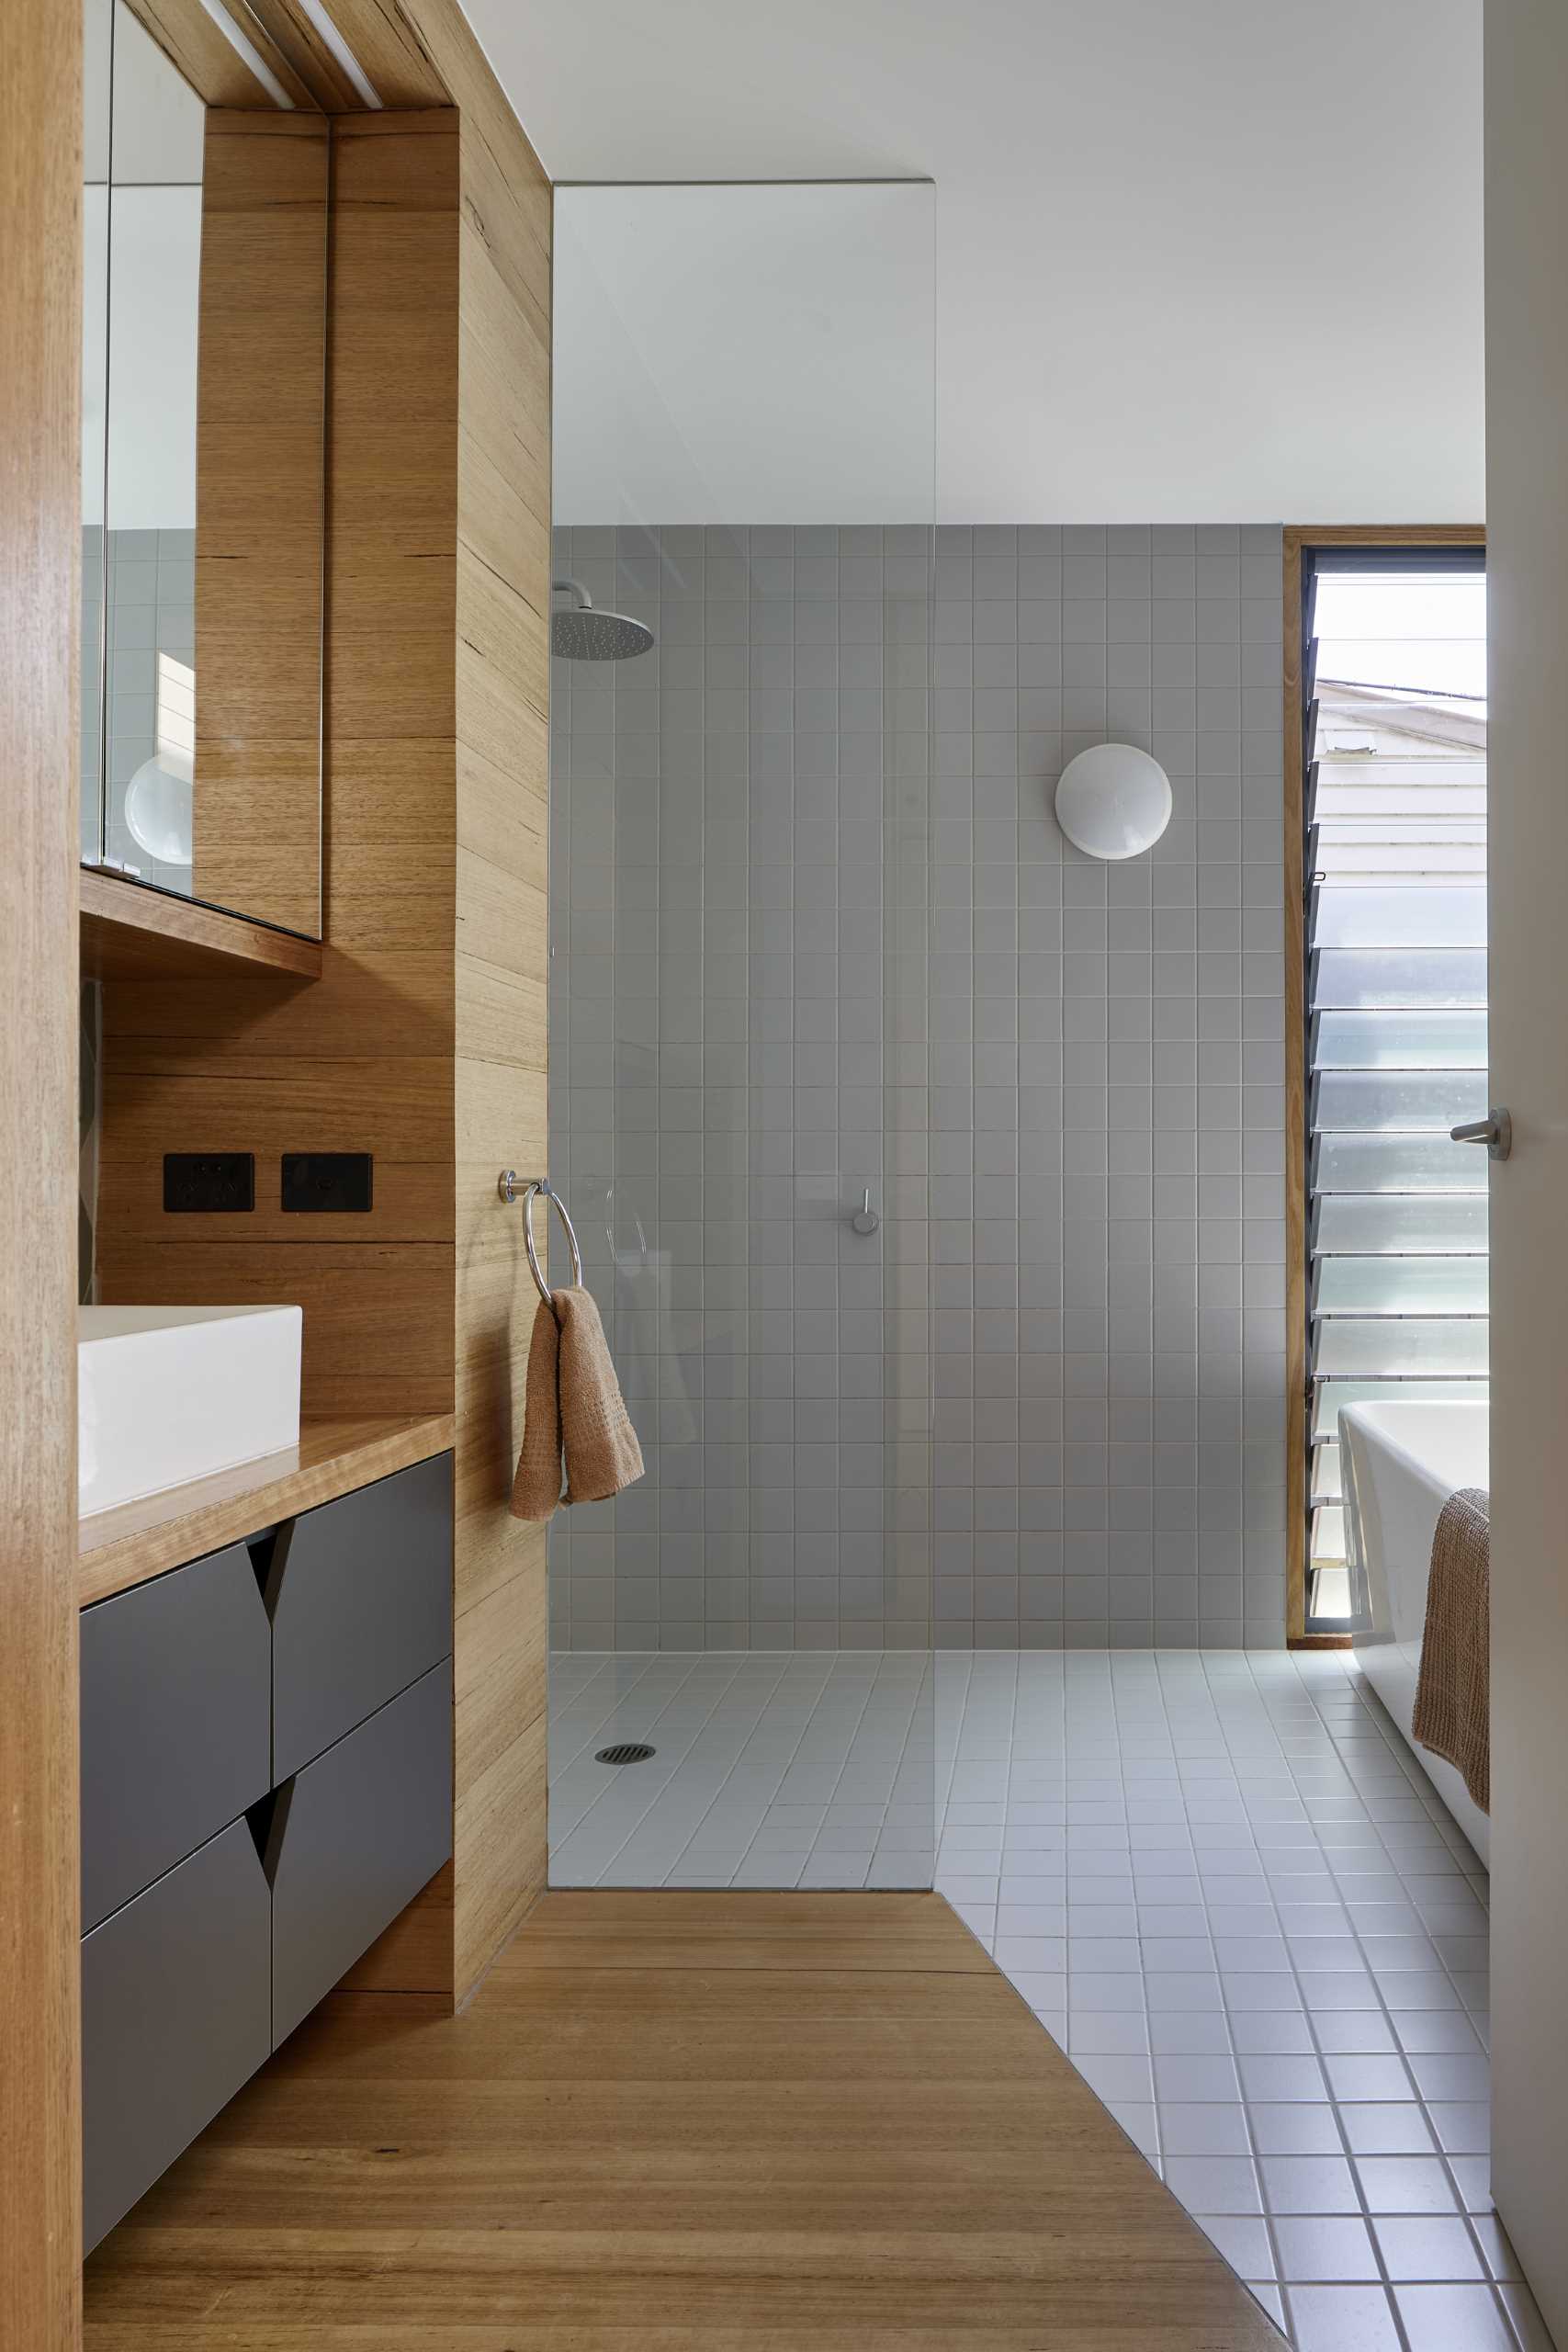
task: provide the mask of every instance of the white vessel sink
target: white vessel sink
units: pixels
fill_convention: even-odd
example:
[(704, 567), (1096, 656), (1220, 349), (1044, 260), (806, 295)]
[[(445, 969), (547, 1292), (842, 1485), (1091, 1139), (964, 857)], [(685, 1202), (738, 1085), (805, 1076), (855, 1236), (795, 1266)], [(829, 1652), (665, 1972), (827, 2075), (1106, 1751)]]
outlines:
[(78, 1309), (78, 1508), (84, 1516), (291, 1447), (299, 1439), (302, 1310), (298, 1306), (207, 1307), (84, 1306)]

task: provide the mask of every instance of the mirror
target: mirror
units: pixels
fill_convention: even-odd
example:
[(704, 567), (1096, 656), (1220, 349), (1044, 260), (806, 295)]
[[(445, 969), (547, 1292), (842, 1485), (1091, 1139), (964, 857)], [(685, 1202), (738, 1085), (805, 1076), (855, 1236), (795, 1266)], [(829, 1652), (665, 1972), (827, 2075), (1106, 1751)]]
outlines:
[(124, 0), (86, 0), (88, 44), (84, 438), (84, 859), (127, 877), (287, 930), (319, 937), (324, 391), (329, 143), (326, 121), (299, 112), (208, 108)]
[(84, 194), (82, 449), (82, 617), (80, 686), (82, 708), (80, 804), (81, 855), (85, 862), (100, 857), (103, 839), (105, 645), (105, 490), (107, 419), (109, 106), (114, 0), (84, 0)]

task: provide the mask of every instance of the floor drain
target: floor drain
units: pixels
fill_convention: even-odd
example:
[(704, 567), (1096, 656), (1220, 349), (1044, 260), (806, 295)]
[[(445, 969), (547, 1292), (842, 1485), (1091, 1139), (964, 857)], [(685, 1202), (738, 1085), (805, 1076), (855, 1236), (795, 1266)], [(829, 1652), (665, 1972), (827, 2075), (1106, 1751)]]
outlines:
[(655, 1754), (654, 1747), (645, 1743), (627, 1742), (613, 1745), (596, 1752), (595, 1760), (604, 1765), (620, 1766), (641, 1762), (651, 1758)]

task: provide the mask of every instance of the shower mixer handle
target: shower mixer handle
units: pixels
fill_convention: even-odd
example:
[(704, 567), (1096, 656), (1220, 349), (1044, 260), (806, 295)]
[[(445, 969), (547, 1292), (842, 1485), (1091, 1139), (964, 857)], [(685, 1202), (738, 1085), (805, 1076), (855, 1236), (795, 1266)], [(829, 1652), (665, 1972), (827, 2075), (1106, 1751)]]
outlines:
[(863, 1199), (860, 1207), (854, 1212), (851, 1220), (852, 1228), (857, 1235), (868, 1237), (879, 1230), (880, 1217), (873, 1208), (870, 1186), (863, 1187)]
[(1493, 1160), (1506, 1160), (1510, 1155), (1512, 1143), (1512, 1125), (1510, 1114), (1506, 1106), (1493, 1106), (1484, 1119), (1456, 1125), (1450, 1130), (1450, 1137), (1453, 1142), (1483, 1144)]

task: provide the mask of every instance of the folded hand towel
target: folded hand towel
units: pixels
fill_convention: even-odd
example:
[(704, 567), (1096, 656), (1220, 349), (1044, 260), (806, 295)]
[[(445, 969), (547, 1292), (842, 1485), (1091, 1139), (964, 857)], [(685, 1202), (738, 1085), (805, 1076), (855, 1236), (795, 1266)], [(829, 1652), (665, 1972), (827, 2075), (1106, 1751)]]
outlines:
[[(644, 1475), (643, 1456), (624, 1403), (595, 1303), (586, 1289), (573, 1286), (555, 1291), (536, 1314), (527, 1368), (524, 1436), (512, 1496), (512, 1515), (529, 1521), (548, 1520), (558, 1504), (606, 1499)], [(561, 1493), (563, 1453), (567, 1486)]]

